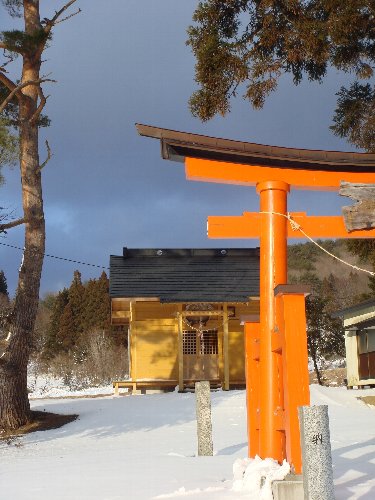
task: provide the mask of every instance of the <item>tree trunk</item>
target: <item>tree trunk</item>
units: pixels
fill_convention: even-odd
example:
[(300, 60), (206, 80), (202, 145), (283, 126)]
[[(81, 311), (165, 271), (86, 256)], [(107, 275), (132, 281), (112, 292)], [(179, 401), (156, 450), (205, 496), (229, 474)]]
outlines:
[(324, 385), (321, 377), (319, 369), (317, 364), (315, 352), (313, 356), (312, 356), (314, 367), (315, 372), (317, 377), (318, 383), (318, 384), (322, 386)]
[[(22, 263), (19, 272), (19, 277), (14, 306), (10, 319), (6, 347), (0, 358), (0, 428), (15, 429), (31, 420), (27, 389), (27, 366), (29, 358), (32, 336), (38, 307), (40, 282), (45, 248), (45, 228), (41, 179), (38, 146), (38, 127), (37, 120), (32, 120), (38, 106), (38, 85), (28, 85), (22, 89), (22, 97), (19, 101), (20, 155), (20, 164), (22, 187), (23, 208), (25, 220), (25, 245)], [(43, 43), (27, 52), (23, 55), (22, 82), (37, 81), (39, 76)], [(24, 0), (24, 10), (25, 32), (30, 35), (41, 29), (38, 0)]]
[(313, 335), (311, 332), (308, 335), (308, 351), (311, 358), (313, 362), (315, 372), (317, 377), (318, 383), (320, 385), (324, 385), (321, 376), (320, 371), (318, 367), (317, 360), (317, 350), (314, 344)]

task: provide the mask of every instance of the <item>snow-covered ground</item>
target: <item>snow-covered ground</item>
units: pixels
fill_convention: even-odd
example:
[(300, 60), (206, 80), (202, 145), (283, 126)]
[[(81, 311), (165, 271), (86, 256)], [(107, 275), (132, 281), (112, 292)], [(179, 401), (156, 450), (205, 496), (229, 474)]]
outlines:
[[(190, 499), (237, 499), (252, 498), (233, 489), (233, 465), (236, 459), (246, 457), (245, 391), (212, 392), (214, 457), (196, 457), (195, 395), (175, 393), (88, 399), (33, 399), (32, 409), (67, 414), (79, 414), (79, 419), (59, 429), (33, 433), (15, 440), (8, 444), (0, 441), (0, 500), (86, 500), (113, 500)], [(375, 395), (375, 390), (348, 391), (344, 388), (331, 388), (312, 385), (311, 390), (312, 404), (329, 404), (336, 496), (337, 500), (375, 499), (375, 410), (356, 399), (359, 395)], [(60, 387), (60, 397), (67, 395)], [(37, 391), (31, 396), (41, 396)]]

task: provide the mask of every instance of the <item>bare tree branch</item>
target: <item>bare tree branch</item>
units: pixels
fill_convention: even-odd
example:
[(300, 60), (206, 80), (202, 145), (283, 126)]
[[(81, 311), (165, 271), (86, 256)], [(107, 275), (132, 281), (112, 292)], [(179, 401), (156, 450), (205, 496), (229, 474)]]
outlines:
[(1, 71), (5, 73), (7, 72), (5, 69), (6, 66), (13, 62), (15, 58), (14, 57), (11, 53), (7, 54), (5, 49), (4, 49), (3, 53), (3, 57), (8, 60), (7, 61), (1, 64), (0, 68), (0, 72)]
[(70, 0), (59, 10), (55, 12), (55, 15), (50, 19), (45, 18), (44, 20), (45, 26), (44, 30), (46, 34), (49, 34), (54, 26), (57, 24), (66, 20), (81, 12), (81, 9), (78, 9), (78, 11), (68, 16), (63, 19), (58, 19), (78, 0)]
[[(11, 91), (5, 100), (1, 103), (0, 108), (0, 114), (15, 95), (20, 99), (24, 97), (21, 91), (25, 87), (33, 85), (39, 85), (42, 83), (49, 82), (56, 83), (56, 80), (51, 79), (44, 77), (38, 79), (33, 81), (32, 80), (24, 82), (18, 85), (16, 85), (10, 80), (2, 73), (0, 71), (0, 82), (3, 82)], [(8, 80), (9, 84), (6, 83)], [(43, 109), (45, 102), (42, 108)]]
[(30, 120), (30, 123), (33, 124), (37, 121), (46, 103), (49, 96), (45, 97), (43, 91), (41, 87), (39, 85), (38, 89), (38, 93), (40, 98), (40, 102), (36, 110)]
[(45, 167), (52, 157), (53, 156), (52, 154), (51, 149), (47, 140), (45, 142), (47, 150), (47, 157), (45, 161), (41, 164), (37, 170), (37, 173), (40, 173), (43, 168)]
[(11, 222), (3, 224), (0, 224), (0, 233), (4, 232), (8, 229), (24, 224), (26, 221), (26, 219), (25, 218), (21, 218)]
[[(3, 71), (0, 71), (0, 83), (1, 83), (11, 91), (12, 91), (17, 88), (17, 85), (5, 75)], [(17, 91), (18, 93), (18, 90)]]
[(81, 8), (78, 8), (78, 10), (71, 14), (55, 22), (55, 24), (59, 24), (66, 21), (82, 12)]

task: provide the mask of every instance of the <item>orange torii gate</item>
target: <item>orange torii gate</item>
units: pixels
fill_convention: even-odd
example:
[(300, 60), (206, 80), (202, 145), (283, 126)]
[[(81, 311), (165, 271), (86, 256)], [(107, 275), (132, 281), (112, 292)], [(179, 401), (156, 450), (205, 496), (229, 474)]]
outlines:
[(337, 191), (341, 181), (361, 183), (375, 183), (375, 154), (302, 150), (262, 145), (203, 136), (137, 124), (140, 135), (161, 139), (162, 158), (185, 163), (186, 178), (190, 180), (255, 186), (260, 198), (260, 213), (245, 213), (239, 217), (208, 217), (208, 236), (212, 238), (260, 238), (260, 318), (245, 318), (246, 372), (249, 456), (271, 457), (281, 462), (285, 457), (297, 474), (302, 471), (298, 415), (298, 406), (309, 405), (309, 388), (305, 308), (306, 287), (287, 284), (287, 239), (307, 236), (315, 238), (375, 238), (375, 230), (346, 232), (342, 216), (309, 217), (304, 213), (287, 213), (287, 199), (290, 189), (326, 190)]

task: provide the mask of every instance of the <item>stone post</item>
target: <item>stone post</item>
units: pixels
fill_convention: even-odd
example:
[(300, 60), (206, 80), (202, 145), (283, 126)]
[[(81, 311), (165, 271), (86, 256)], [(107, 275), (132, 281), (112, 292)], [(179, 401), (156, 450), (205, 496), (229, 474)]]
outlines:
[(332, 462), (328, 412), (328, 405), (321, 405), (319, 406), (305, 406), (299, 407), (299, 411), (302, 457), (302, 468), (303, 474), (304, 496), (305, 500), (334, 500), (334, 492)]
[(198, 447), (198, 456), (212, 456), (213, 454), (212, 430), (211, 415), (210, 383), (206, 381), (195, 382), (196, 407), (197, 425)]

